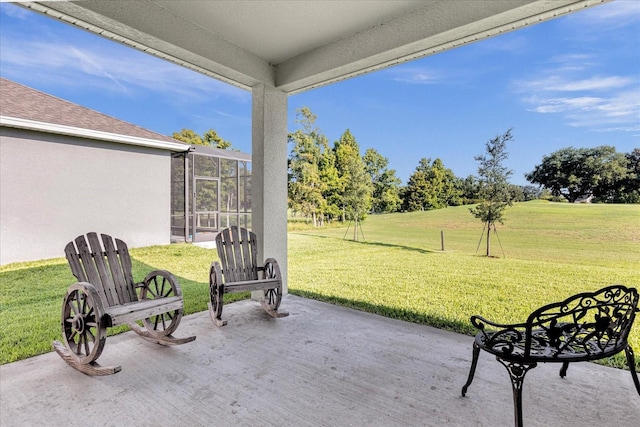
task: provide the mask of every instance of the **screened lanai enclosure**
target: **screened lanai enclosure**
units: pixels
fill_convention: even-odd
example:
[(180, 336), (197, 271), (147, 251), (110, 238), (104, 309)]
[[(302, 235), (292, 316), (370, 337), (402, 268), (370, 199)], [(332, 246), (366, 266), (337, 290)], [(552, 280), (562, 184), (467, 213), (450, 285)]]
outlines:
[(233, 225), (237, 225), (251, 229), (251, 155), (236, 151), (217, 149), (205, 146), (193, 145), (188, 152), (175, 154), (172, 159), (171, 207), (171, 237), (173, 242), (202, 242), (213, 241), (219, 231)]

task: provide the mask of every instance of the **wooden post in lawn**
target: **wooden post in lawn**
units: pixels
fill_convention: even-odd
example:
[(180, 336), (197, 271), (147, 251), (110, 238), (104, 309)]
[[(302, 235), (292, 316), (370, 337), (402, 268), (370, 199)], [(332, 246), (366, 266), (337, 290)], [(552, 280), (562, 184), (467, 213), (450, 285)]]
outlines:
[(358, 219), (357, 214), (354, 220), (354, 235), (353, 240), (356, 241), (358, 240), (357, 235), (358, 223)]
[(441, 232), (441, 250), (444, 251), (445, 251), (444, 235), (444, 231), (442, 229)]

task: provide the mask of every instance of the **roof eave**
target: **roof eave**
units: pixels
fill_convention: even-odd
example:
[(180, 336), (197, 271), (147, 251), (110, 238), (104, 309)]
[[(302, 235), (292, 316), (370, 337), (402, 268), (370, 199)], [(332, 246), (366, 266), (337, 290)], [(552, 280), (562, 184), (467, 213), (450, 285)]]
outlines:
[(106, 132), (43, 122), (19, 118), (0, 115), (0, 126), (30, 130), (95, 140), (119, 143), (128, 145), (152, 148), (177, 152), (185, 152), (191, 149), (189, 145), (179, 142), (163, 141), (117, 134)]

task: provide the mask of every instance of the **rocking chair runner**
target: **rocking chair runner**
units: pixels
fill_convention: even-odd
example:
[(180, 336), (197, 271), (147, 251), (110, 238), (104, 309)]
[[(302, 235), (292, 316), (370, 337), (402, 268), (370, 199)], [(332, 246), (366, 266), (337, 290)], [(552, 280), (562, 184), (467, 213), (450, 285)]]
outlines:
[(227, 322), (221, 318), (224, 294), (248, 291), (264, 291), (264, 297), (261, 303), (266, 312), (273, 317), (284, 317), (289, 315), (287, 311), (278, 311), (282, 297), (282, 280), (280, 271), (277, 261), (272, 258), (268, 258), (262, 267), (258, 267), (258, 256), (256, 235), (244, 228), (233, 226), (220, 232), (216, 238), (216, 246), (220, 262), (212, 262), (210, 270), (210, 301), (208, 305), (211, 318), (217, 326), (224, 326)]
[[(136, 333), (147, 340), (164, 345), (182, 344), (195, 340), (195, 336), (176, 338), (171, 335), (177, 328), (183, 314), (183, 299), (179, 283), (172, 274), (164, 270), (156, 270), (149, 273), (141, 283), (134, 283), (132, 275), (132, 265), (127, 246), (122, 240), (112, 238), (104, 234), (89, 233), (78, 237), (65, 247), (65, 253), (73, 274), (79, 281), (69, 287), (63, 301), (61, 322), (64, 344), (55, 340), (52, 347), (72, 367), (88, 375), (108, 375), (121, 371), (121, 366), (102, 367), (94, 361), (101, 355), (105, 344), (107, 327), (126, 324)], [(134, 322), (142, 321), (143, 327)]]
[(495, 355), (497, 360), (505, 366), (511, 378), (513, 392), (515, 425), (519, 427), (523, 426), (522, 409), (522, 390), (525, 374), (539, 363), (561, 363), (560, 376), (565, 377), (569, 363), (583, 361), (602, 359), (624, 351), (636, 390), (640, 395), (640, 384), (635, 368), (635, 360), (633, 350), (627, 341), (638, 308), (639, 296), (637, 290), (618, 285), (613, 285), (594, 292), (577, 294), (561, 302), (546, 305), (532, 312), (525, 323), (508, 325), (495, 323), (478, 316), (471, 316), (471, 322), (478, 330), (473, 346), (473, 358), (467, 382), (461, 390), (464, 397), (473, 379), (480, 350), (484, 350)]

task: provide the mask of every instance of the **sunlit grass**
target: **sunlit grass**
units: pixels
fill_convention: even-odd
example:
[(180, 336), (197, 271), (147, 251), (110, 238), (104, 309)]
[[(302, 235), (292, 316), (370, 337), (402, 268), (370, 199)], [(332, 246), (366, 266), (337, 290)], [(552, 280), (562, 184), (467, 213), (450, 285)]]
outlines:
[[(468, 317), (478, 313), (499, 322), (523, 322), (530, 312), (543, 305), (564, 299), (576, 293), (595, 290), (616, 283), (640, 288), (640, 205), (581, 205), (535, 202), (520, 204), (509, 209), (506, 222), (492, 237), (492, 252), (496, 257), (485, 257), (485, 240), (478, 246), (483, 225), (471, 215), (466, 207), (449, 208), (436, 211), (368, 217), (363, 226), (364, 242), (351, 242), (352, 230), (345, 234), (347, 228), (322, 230), (314, 229), (289, 234), (289, 288), (294, 293), (405, 320), (433, 325), (462, 333), (473, 333)], [(640, 348), (640, 320), (634, 326), (629, 342), (636, 348)], [(620, 356), (608, 362), (618, 366), (624, 365), (624, 357)], [(441, 250), (441, 231), (444, 231), (445, 251)]]

